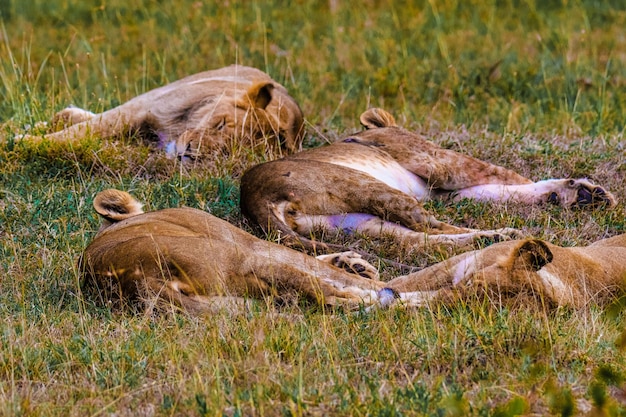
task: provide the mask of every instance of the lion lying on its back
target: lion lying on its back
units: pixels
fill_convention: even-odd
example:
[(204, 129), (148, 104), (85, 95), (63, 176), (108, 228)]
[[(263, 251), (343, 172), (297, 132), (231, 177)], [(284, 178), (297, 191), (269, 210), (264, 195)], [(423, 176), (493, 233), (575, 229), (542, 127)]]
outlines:
[(312, 247), (319, 244), (309, 238), (316, 230), (357, 232), (371, 236), (392, 235), (399, 244), (419, 249), (428, 244), (469, 246), (478, 238), (502, 240), (520, 233), (513, 229), (477, 230), (460, 227), (439, 221), (426, 210), (421, 202), (433, 199), (457, 200), (467, 198), (483, 201), (511, 201), (528, 204), (554, 203), (569, 208), (613, 207), (617, 200), (606, 188), (584, 179), (549, 179), (535, 182), (508, 169), (441, 147), (421, 136), (397, 126), (392, 115), (382, 109), (372, 108), (362, 114), (360, 120), (366, 129), (327, 146), (307, 150), (250, 168), (241, 178), (241, 207), (244, 214), (266, 231), (272, 229), (281, 232), (285, 243)]
[[(150, 141), (156, 141), (160, 147), (166, 148), (169, 154), (185, 157), (193, 157), (201, 154), (202, 150), (226, 148), (233, 139), (247, 147), (281, 149), (288, 153), (299, 151), (304, 133), (302, 113), (296, 101), (288, 94), (286, 89), (263, 72), (251, 67), (233, 65), (224, 68), (195, 74), (140, 95), (117, 107), (99, 114), (73, 107), (69, 107), (56, 114), (53, 120), (53, 127), (63, 127), (60, 131), (44, 135), (48, 139), (62, 141), (73, 141), (90, 134), (103, 138), (109, 138), (132, 134), (137, 134)], [(37, 137), (26, 135), (30, 140)]]

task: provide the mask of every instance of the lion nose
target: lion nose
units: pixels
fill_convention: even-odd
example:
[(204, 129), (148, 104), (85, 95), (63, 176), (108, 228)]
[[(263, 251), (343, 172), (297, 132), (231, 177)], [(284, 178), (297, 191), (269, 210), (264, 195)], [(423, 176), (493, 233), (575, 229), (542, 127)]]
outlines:
[(192, 148), (191, 143), (187, 141), (183, 141), (179, 139), (175, 141), (169, 142), (166, 149), (167, 155), (170, 158), (176, 158), (183, 162), (188, 162), (191, 160), (193, 160), (196, 154)]

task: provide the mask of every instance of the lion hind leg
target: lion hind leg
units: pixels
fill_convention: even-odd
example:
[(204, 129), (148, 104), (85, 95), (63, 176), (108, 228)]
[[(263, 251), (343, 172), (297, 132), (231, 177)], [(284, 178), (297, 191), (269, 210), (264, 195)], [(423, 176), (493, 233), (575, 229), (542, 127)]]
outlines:
[(254, 309), (254, 300), (245, 297), (227, 296), (213, 296), (191, 295), (189, 296), (180, 296), (179, 301), (184, 309), (194, 314), (202, 315), (209, 314), (216, 314), (224, 312), (233, 315), (238, 315), (247, 313)]
[(490, 239), (497, 242), (519, 237), (521, 233), (515, 229), (507, 228), (495, 230), (478, 230), (459, 228), (450, 225), (448, 230), (433, 229), (428, 232), (418, 232), (396, 223), (385, 221), (373, 215), (358, 213), (349, 213), (340, 215), (316, 215), (312, 216), (299, 214), (294, 220), (297, 232), (302, 235), (306, 235), (320, 229), (328, 231), (338, 231), (346, 233), (358, 232), (373, 238), (392, 236), (403, 246), (417, 248), (425, 247), (431, 245), (440, 245), (450, 247), (463, 247), (471, 245), (480, 239)]
[(155, 280), (146, 279), (144, 287), (140, 294), (147, 312), (157, 309), (162, 311), (170, 309), (181, 310), (196, 316), (224, 313), (235, 315), (242, 314), (250, 311), (253, 307), (254, 300), (237, 296), (225, 295), (208, 295), (200, 294), (189, 282), (174, 279), (165, 281), (159, 279)]
[[(406, 234), (417, 233), (414, 230), (397, 223), (384, 220), (375, 215), (364, 213), (348, 213), (332, 215), (309, 215), (298, 213), (290, 219), (295, 231), (302, 235), (309, 235), (317, 230), (336, 231), (346, 233), (351, 233), (358, 232), (373, 237), (380, 237), (387, 234), (397, 234), (402, 235)], [(471, 229), (461, 228), (436, 221), (431, 229), (431, 224), (426, 224), (418, 223), (425, 229), (429, 229), (431, 234), (442, 234), (446, 233), (455, 234), (460, 234), (474, 231)]]
[(510, 201), (530, 204), (553, 203), (569, 208), (595, 208), (601, 206), (612, 207), (616, 205), (617, 201), (613, 194), (601, 186), (596, 185), (585, 179), (550, 179), (528, 184), (517, 184), (513, 185), (495, 184), (480, 185), (459, 190), (452, 193), (455, 200), (469, 198), (481, 201)]

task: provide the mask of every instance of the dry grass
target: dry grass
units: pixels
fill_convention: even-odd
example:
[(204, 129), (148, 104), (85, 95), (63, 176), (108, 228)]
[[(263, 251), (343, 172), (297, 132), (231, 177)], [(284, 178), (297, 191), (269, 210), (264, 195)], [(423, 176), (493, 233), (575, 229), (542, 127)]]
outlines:
[[(494, 308), (479, 300), (412, 311), (378, 311), (349, 315), (301, 305), (286, 308), (295, 315), (276, 315), (273, 307), (259, 303), (247, 315), (191, 318), (179, 313), (150, 317), (110, 311), (85, 303), (80, 295), (76, 259), (99, 227), (90, 205), (97, 191), (114, 186), (132, 192), (151, 209), (184, 205), (201, 208), (246, 228), (238, 209), (238, 180), (244, 169), (267, 158), (238, 149), (188, 168), (169, 160), (130, 137), (111, 143), (88, 137), (72, 148), (47, 142), (37, 145), (13, 141), (14, 134), (35, 126), (69, 103), (98, 111), (184, 75), (237, 62), (261, 68), (285, 85), (300, 103), (308, 121), (307, 146), (315, 146), (357, 129), (358, 115), (369, 106), (383, 107), (395, 114), (401, 124), (432, 137), (437, 143), (514, 169), (534, 179), (565, 176), (588, 177), (607, 186), (623, 201), (626, 197), (623, 136), (626, 117), (626, 11), (621, 1), (501, 1), (364, 1), (361, 5), (300, 1), (286, 8), (278, 2), (108, 1), (97, 5), (81, 2), (0, 0), (0, 128), (0, 415), (476, 415), (623, 415), (626, 410), (624, 314), (621, 303), (582, 310), (545, 311), (540, 305), (520, 302)], [(480, 228), (515, 227), (558, 244), (583, 244), (625, 231), (623, 202), (614, 211), (570, 212), (553, 207), (533, 208), (465, 202), (454, 206), (432, 203), (429, 208), (452, 223)], [(405, 254), (378, 242), (363, 242), (364, 247), (379, 255), (424, 267), (449, 255), (438, 251)]]

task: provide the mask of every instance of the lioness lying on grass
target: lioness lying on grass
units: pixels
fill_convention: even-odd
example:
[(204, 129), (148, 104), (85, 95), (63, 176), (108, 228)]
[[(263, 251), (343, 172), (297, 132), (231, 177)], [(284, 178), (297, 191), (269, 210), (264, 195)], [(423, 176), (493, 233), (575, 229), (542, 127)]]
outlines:
[(392, 280), (386, 284), (398, 294), (405, 306), (421, 306), (432, 300), (445, 300), (451, 297), (463, 297), (478, 290), (496, 296), (516, 296), (522, 292), (543, 298), (549, 305), (582, 307), (591, 302), (600, 303), (613, 300), (626, 290), (626, 233), (610, 238), (601, 240), (585, 247), (560, 247), (538, 239), (531, 239), (498, 243), (481, 250), (464, 253), (415, 273)]
[(89, 293), (96, 293), (105, 303), (158, 295), (157, 299), (174, 303), (190, 312), (198, 314), (214, 311), (227, 300), (237, 301), (237, 297), (260, 298), (270, 296), (279, 297), (296, 293), (323, 304), (353, 307), (378, 303), (380, 296), (389, 296), (389, 292), (382, 291), (385, 283), (365, 277), (377, 277), (377, 271), (354, 253), (335, 254), (317, 259), (283, 246), (259, 239), (228, 223), (200, 210), (188, 208), (176, 208), (144, 213), (139, 202), (125, 192), (109, 189), (98, 194), (94, 201), (94, 207), (104, 220), (102, 228), (85, 250), (80, 263), (80, 268), (84, 275), (83, 288)]
[(366, 130), (330, 145), (297, 153), (290, 156), (253, 167), (241, 179), (241, 211), (266, 231), (272, 229), (280, 231), (286, 243), (301, 244), (309, 248), (315, 245), (309, 238), (313, 231), (321, 229), (329, 231), (355, 231), (372, 236), (393, 235), (403, 246), (420, 247), (428, 243), (461, 246), (470, 244), (478, 237), (493, 237), (497, 240), (518, 233), (511, 229), (480, 231), (455, 226), (438, 221), (424, 209), (421, 202), (433, 198), (456, 200), (468, 198), (484, 201), (515, 201), (528, 204), (553, 203), (566, 207), (589, 208), (604, 205), (609, 208), (617, 203), (609, 191), (584, 179), (552, 179), (534, 182), (512, 171), (439, 146), (418, 135), (396, 126), (393, 116), (384, 110), (373, 108), (362, 114), (360, 120)]
[(502, 242), (483, 249), (462, 254), (418, 272), (395, 278), (386, 283), (377, 280), (377, 270), (353, 253), (332, 254), (314, 258), (283, 246), (259, 239), (205, 212), (189, 208), (176, 208), (144, 213), (139, 203), (127, 193), (116, 190), (108, 190), (97, 194), (93, 205), (104, 220), (102, 227), (81, 258), (80, 269), (84, 275), (82, 288), (100, 298), (105, 303), (125, 301), (152, 296), (196, 314), (210, 313), (244, 298), (282, 297), (296, 293), (323, 304), (349, 307), (397, 305), (403, 307), (422, 306), (434, 301), (448, 301), (474, 292), (476, 288), (499, 297), (515, 295), (524, 292), (543, 297), (551, 304), (580, 307), (591, 301), (600, 302), (626, 290), (626, 234), (603, 240), (586, 247), (562, 248), (537, 239)]
[[(57, 113), (51, 125), (62, 130), (42, 136), (47, 139), (61, 141), (75, 141), (89, 134), (103, 139), (136, 134), (166, 149), (171, 156), (194, 157), (209, 149), (220, 149), (239, 144), (245, 147), (281, 149), (289, 153), (299, 150), (303, 136), (303, 118), (300, 108), (284, 87), (258, 69), (236, 65), (195, 74), (140, 95), (117, 107), (99, 114), (73, 107), (69, 107)], [(24, 137), (32, 140), (38, 137), (28, 135)]]

